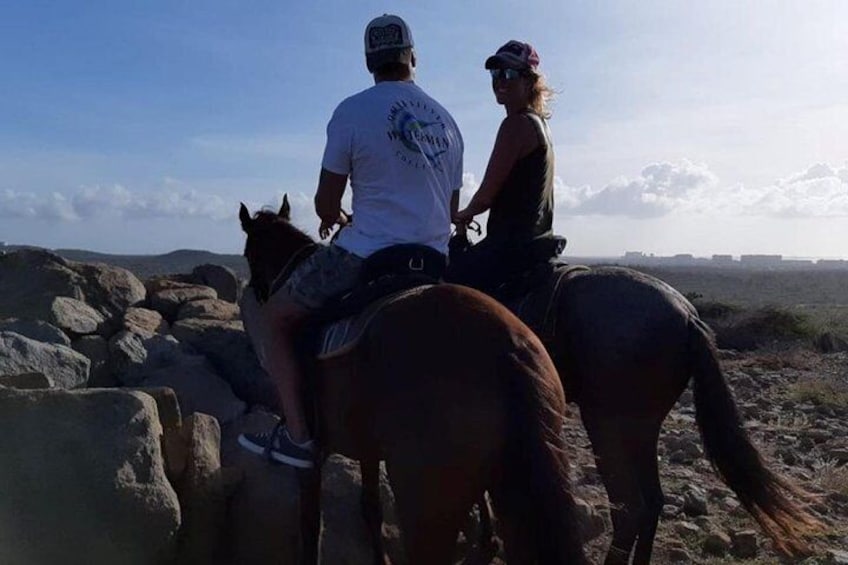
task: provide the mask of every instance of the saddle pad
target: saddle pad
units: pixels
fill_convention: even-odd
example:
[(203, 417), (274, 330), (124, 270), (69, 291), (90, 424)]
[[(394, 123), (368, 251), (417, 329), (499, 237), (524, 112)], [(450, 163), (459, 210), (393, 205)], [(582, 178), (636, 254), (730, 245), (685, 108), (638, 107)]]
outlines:
[(556, 312), (555, 308), (564, 282), (577, 273), (587, 271), (589, 267), (577, 265), (563, 265), (557, 267), (552, 275), (544, 282), (523, 295), (505, 303), (508, 308), (528, 326), (533, 330), (543, 343), (547, 344), (555, 338), (556, 318)]
[(400, 291), (387, 295), (373, 302), (356, 315), (344, 318), (326, 325), (320, 330), (318, 340), (318, 348), (316, 356), (317, 360), (325, 360), (348, 353), (356, 345), (375, 316), (384, 308), (395, 302), (420, 293), (433, 285), (423, 285)]

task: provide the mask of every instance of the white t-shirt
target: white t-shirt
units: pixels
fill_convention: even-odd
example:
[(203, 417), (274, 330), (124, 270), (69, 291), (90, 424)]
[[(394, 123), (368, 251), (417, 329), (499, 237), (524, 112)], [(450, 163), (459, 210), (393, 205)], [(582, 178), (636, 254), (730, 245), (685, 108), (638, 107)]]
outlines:
[(327, 127), (327, 142), (322, 162), (322, 168), (337, 174), (349, 175), (352, 192), (353, 224), (339, 233), (336, 244), (362, 258), (393, 244), (414, 243), (427, 245), (446, 254), (450, 230), (450, 204), (452, 192), (462, 187), (463, 139), (451, 115), (414, 83), (405, 81), (385, 81), (346, 99), (337, 107)]

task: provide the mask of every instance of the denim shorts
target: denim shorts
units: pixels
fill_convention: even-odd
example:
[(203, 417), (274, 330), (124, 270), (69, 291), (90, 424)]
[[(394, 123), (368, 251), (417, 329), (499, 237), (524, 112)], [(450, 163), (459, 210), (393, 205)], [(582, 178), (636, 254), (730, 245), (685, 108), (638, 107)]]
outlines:
[(359, 280), (364, 260), (336, 245), (332, 244), (328, 246), (322, 246), (293, 270), (288, 279), (275, 294), (275, 296), (287, 296), (302, 306), (311, 309), (317, 309), (324, 305), (329, 299), (345, 293), (353, 289)]

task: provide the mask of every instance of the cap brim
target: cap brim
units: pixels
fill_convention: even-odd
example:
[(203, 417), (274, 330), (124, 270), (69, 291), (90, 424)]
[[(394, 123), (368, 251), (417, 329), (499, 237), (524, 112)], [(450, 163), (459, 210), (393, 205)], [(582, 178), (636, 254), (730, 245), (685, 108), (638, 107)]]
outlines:
[(528, 64), (516, 56), (510, 53), (499, 53), (488, 58), (485, 62), (485, 69), (509, 68), (519, 70), (525, 70), (531, 68)]
[(402, 49), (385, 49), (371, 53), (366, 55), (366, 61), (368, 69), (372, 71), (388, 63), (394, 63), (394, 62), (407, 64), (411, 63), (412, 53), (411, 47)]

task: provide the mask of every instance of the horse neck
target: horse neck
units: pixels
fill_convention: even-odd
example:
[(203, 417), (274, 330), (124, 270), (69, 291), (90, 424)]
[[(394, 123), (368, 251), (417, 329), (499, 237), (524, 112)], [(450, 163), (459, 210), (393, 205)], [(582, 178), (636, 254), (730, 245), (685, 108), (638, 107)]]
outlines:
[(273, 284), (280, 276), (290, 272), (306, 256), (305, 252), (316, 244), (309, 236), (289, 226), (291, 231), (285, 234), (285, 238), (280, 243), (281, 252), (268, 254), (273, 262), (266, 271), (268, 275), (268, 285)]

